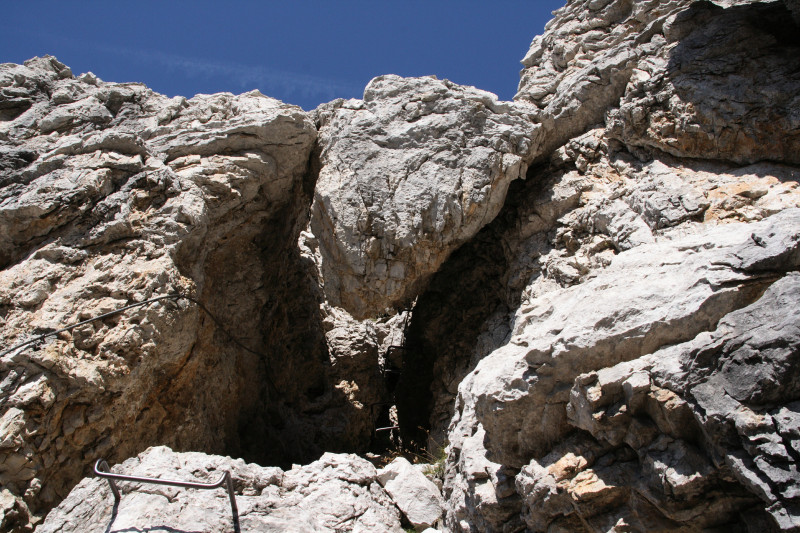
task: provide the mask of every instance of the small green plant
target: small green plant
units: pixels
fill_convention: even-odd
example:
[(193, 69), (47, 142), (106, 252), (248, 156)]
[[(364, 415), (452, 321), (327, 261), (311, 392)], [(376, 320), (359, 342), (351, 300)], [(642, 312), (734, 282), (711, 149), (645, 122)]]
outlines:
[(424, 470), (425, 475), (432, 478), (438, 478), (443, 480), (445, 471), (445, 464), (447, 456), (447, 440), (443, 444), (436, 446), (436, 448), (427, 452), (425, 455), (426, 462), (430, 463)]
[(444, 464), (447, 459), (447, 442), (442, 446), (441, 446), (429, 454), (430, 464), (426, 467), (424, 472), (427, 477), (437, 477), (440, 479), (444, 480)]

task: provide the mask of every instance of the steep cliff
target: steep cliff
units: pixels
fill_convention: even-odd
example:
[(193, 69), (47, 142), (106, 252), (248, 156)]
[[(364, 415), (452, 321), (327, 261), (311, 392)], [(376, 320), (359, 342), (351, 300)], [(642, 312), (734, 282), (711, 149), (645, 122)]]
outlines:
[[(120, 508), (111, 509), (104, 480), (81, 480), (101, 456), (125, 472), (207, 478), (213, 470), (233, 470), (243, 527), (279, 530), (397, 530), (413, 514), (401, 489), (381, 485), (413, 474), (380, 473), (346, 453), (385, 452), (397, 447), (434, 455), (443, 446), (444, 529), (451, 531), (787, 531), (800, 530), (800, 208), (800, 46), (797, 2), (570, 0), (530, 45), (515, 102), (445, 80), (380, 76), (366, 87), (363, 100), (335, 100), (309, 113), (254, 92), (167, 99), (141, 85), (105, 83), (89, 73), (77, 77), (51, 56), (0, 67), (0, 478), (0, 530), (28, 531), (51, 509), (42, 531), (163, 527), (208, 530), (230, 527), (223, 494), (125, 491)], [(89, 322), (18, 348), (10, 348), (85, 319)]]
[(494, 304), (506, 321), (505, 336), (497, 335), (497, 318), (486, 319), (483, 340), (465, 360), (475, 369), (459, 384), (455, 415), (449, 429), (450, 450), (445, 491), (450, 500), (449, 527), (453, 530), (609, 531), (700, 530), (725, 526), (750, 531), (798, 528), (795, 381), (800, 361), (795, 332), (797, 303), (791, 296), (798, 266), (798, 232), (797, 191), (799, 44), (796, 26), (782, 3), (600, 2), (570, 2), (532, 43), (516, 99), (536, 105), (535, 118), (557, 138), (542, 138), (548, 160), (535, 169), (540, 186), (527, 188), (512, 210), (514, 223), (495, 221), (507, 257), (496, 273), (512, 294)]

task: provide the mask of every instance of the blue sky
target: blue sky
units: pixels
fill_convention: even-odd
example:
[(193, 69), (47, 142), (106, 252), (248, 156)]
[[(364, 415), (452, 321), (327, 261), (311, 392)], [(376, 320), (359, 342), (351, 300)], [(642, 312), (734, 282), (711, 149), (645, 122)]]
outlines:
[(0, 35), (0, 62), (19, 63), (36, 55), (52, 54), (71, 67), (75, 75), (90, 70), (106, 81), (138, 81), (168, 96), (227, 91), (239, 93), (256, 88), (268, 95), (309, 109), (338, 97), (360, 98), (367, 82), (376, 75), (392, 73), (407, 76), (433, 75), (494, 92), (504, 99), (511, 99), (516, 90), (521, 60), (534, 36), (541, 33), (553, 10), (565, 4), (564, 0), (493, 1), (358, 1), (228, 2), (192, 1), (53, 1), (17, 0), (4, 4)]

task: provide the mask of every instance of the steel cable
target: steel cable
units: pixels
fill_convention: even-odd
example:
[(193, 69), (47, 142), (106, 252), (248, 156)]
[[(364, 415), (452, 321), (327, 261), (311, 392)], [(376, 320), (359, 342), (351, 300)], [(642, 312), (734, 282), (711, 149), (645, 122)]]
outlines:
[(173, 300), (185, 299), (195, 304), (212, 319), (215, 324), (235, 345), (248, 352), (259, 357), (265, 368), (265, 377), (274, 390), (279, 391), (270, 377), (271, 372), (265, 354), (256, 351), (246, 346), (228, 331), (222, 323), (204, 304), (192, 297), (179, 293), (173, 293), (152, 298), (124, 306), (106, 313), (90, 318), (54, 331), (42, 334), (12, 347), (0, 353), (0, 358), (17, 350), (28, 347), (45, 339), (76, 328), (86, 324), (107, 318), (121, 313), (130, 309), (147, 305), (159, 301), (172, 299)]
[(21, 348), (34, 344), (43, 340), (50, 336), (54, 336), (92, 322), (116, 315), (129, 309), (146, 305), (160, 300), (186, 298), (180, 294), (170, 294), (149, 299), (141, 302), (137, 302), (103, 314), (54, 331), (39, 335), (29, 340), (14, 346), (0, 353), (0, 358)]

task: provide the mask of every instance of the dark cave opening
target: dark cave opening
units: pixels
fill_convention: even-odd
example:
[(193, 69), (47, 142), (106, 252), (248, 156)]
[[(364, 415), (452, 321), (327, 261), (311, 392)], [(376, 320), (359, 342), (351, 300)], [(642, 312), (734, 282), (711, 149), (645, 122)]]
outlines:
[(510, 184), (505, 203), (497, 217), (451, 255), (431, 279), (426, 290), (417, 300), (408, 329), (402, 363), (402, 374), (397, 385), (396, 398), (402, 444), (417, 453), (435, 451), (445, 445), (447, 427), (451, 418), (458, 385), (477, 362), (475, 353), (477, 339), (487, 326), (487, 322), (493, 315), (510, 313), (518, 301), (522, 287), (510, 287), (508, 279), (510, 261), (515, 251), (507, 249), (507, 235), (517, 229), (519, 208), (540, 192), (539, 177), (545, 167), (541, 165), (529, 168), (526, 180), (515, 180)]
[(254, 310), (252, 327), (260, 332), (263, 339), (258, 373), (244, 377), (245, 395), (249, 396), (248, 407), (239, 412), (235, 437), (231, 439), (232, 451), (249, 462), (286, 468), (297, 462), (304, 463), (317, 459), (325, 450), (312, 431), (298, 423), (304, 411), (328, 393), (331, 385), (326, 378), (329, 355), (318, 310), (322, 297), (297, 247), (298, 236), (307, 223), (314, 190), (320, 168), (318, 147), (311, 154), (307, 173), (293, 194), (293, 201), (265, 223), (256, 241), (260, 251), (261, 273), (259, 289), (264, 295), (262, 307)]

